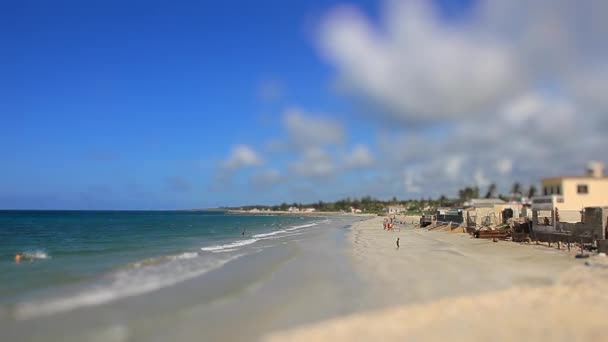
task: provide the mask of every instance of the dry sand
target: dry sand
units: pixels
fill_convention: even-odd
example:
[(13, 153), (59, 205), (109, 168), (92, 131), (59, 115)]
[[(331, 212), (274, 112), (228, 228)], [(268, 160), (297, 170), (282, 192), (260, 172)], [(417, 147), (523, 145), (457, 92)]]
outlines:
[[(403, 229), (399, 232), (382, 231), (382, 218), (375, 218), (355, 224), (352, 231), (353, 256), (357, 270), (369, 280), (368, 292), (353, 300), (370, 301), (375, 310), (274, 334), (267, 338), (271, 341), (364, 341), (368, 340), (385, 341), (430, 341), (445, 340), (502, 341), (550, 339), (554, 341), (588, 340), (608, 341), (608, 258), (595, 257), (586, 262), (591, 266), (584, 266), (585, 261), (573, 259), (574, 252), (569, 253), (540, 246), (521, 245), (516, 243), (471, 239), (467, 234), (454, 234), (416, 229)], [(398, 236), (402, 246), (397, 250), (395, 243)]]

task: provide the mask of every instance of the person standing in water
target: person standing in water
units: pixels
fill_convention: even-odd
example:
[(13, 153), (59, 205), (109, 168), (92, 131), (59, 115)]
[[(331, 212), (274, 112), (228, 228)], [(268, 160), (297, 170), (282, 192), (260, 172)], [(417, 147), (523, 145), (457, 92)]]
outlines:
[(246, 229), (243, 229), (242, 234), (243, 237), (245, 234)]
[(396, 240), (396, 245), (398, 250), (400, 246), (400, 241), (398, 237)]

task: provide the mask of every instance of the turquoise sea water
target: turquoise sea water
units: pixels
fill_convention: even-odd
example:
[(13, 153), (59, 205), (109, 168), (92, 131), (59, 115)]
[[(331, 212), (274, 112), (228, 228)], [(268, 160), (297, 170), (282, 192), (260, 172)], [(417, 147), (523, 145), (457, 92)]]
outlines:
[[(316, 217), (227, 215), (221, 212), (170, 211), (0, 211), (0, 306), (16, 308), (16, 314), (26, 317), (33, 312), (40, 313), (67, 310), (85, 305), (94, 305), (120, 298), (156, 290), (203, 274), (219, 267), (244, 253), (273, 239), (293, 235), (314, 226), (324, 219)], [(22, 253), (25, 257), (19, 264), (14, 261), (15, 253)]]

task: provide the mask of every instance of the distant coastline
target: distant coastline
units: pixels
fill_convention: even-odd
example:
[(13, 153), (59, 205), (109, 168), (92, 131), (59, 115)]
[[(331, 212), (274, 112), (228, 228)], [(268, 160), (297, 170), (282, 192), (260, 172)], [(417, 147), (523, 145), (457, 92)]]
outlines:
[(265, 211), (238, 210), (234, 209), (216, 209), (210, 211), (222, 211), (228, 214), (265, 215), (274, 215), (297, 216), (347, 216), (368, 217), (372, 217), (377, 216), (377, 214), (363, 213), (351, 213), (341, 212), (331, 211), (333, 212), (325, 211), (316, 211), (308, 212), (302, 211), (298, 212), (282, 211), (271, 211), (273, 210)]

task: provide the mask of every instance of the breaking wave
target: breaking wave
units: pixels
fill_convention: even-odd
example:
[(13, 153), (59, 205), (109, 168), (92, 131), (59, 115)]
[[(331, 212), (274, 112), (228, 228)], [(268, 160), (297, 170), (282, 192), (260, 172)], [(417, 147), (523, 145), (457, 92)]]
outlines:
[(248, 245), (254, 243), (258, 241), (258, 239), (254, 238), (252, 239), (242, 240), (220, 245), (216, 245), (207, 247), (202, 247), (201, 250), (210, 252), (222, 250), (227, 249), (231, 249)]
[(14, 313), (16, 319), (21, 320), (68, 311), (78, 308), (103, 304), (123, 298), (131, 296), (139, 295), (157, 290), (197, 277), (221, 267), (229, 262), (238, 258), (243, 255), (235, 255), (222, 260), (203, 258), (197, 258), (193, 260), (184, 260), (195, 258), (194, 253), (185, 253), (171, 262), (158, 263), (154, 262), (142, 264), (109, 274), (104, 280), (97, 285), (93, 285), (73, 294), (56, 298), (26, 302), (15, 306)]
[(250, 239), (240, 240), (218, 245), (208, 246), (200, 248), (202, 251), (211, 252), (215, 252), (232, 251), (237, 249), (241, 247), (249, 245), (261, 240), (273, 239), (282, 237), (291, 236), (295, 230), (316, 226), (320, 223), (309, 223), (311, 224), (300, 225), (274, 231), (266, 233), (261, 233), (252, 235)]
[(283, 233), (285, 233), (288, 231), (286, 230), (279, 230), (271, 232), (253, 235), (253, 238), (262, 238), (272, 236)]
[(49, 259), (50, 257), (45, 251), (41, 250), (37, 250), (35, 251), (27, 251), (23, 253), (22, 254), (24, 258), (29, 259), (38, 259), (42, 260), (45, 259)]

